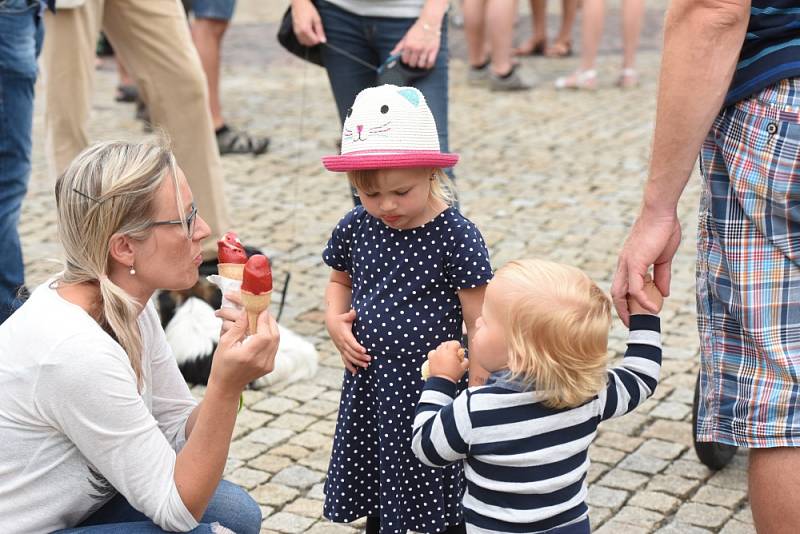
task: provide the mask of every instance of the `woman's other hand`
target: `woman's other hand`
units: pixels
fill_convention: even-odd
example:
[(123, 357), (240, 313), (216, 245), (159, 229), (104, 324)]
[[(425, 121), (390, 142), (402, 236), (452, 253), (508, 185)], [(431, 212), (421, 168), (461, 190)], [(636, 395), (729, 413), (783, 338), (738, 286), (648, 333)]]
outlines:
[(294, 32), (299, 42), (304, 45), (309, 47), (326, 42), (326, 38), (319, 13), (310, 0), (292, 0), (292, 20)]
[(247, 313), (243, 310), (238, 312), (235, 320), (221, 337), (213, 359), (209, 382), (214, 382), (229, 392), (240, 392), (251, 382), (271, 372), (274, 367), (274, 361), (278, 348), (280, 337), (277, 323), (267, 309), (258, 316), (256, 333), (250, 336), (246, 336), (248, 324)]

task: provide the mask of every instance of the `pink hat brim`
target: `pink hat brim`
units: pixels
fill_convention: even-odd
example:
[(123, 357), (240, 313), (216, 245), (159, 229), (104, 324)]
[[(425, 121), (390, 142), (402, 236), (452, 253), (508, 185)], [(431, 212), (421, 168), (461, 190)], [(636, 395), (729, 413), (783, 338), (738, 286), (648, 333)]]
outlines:
[(326, 169), (335, 172), (345, 172), (359, 170), (394, 168), (431, 167), (444, 168), (451, 167), (456, 164), (459, 158), (458, 154), (433, 151), (414, 151), (392, 152), (365, 151), (333, 156), (328, 156), (321, 158)]

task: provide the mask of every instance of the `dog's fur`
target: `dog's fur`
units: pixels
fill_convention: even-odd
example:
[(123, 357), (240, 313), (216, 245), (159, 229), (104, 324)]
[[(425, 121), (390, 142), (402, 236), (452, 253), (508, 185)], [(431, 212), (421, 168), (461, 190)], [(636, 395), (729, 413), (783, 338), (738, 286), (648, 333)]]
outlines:
[[(207, 384), (214, 353), (218, 343), (222, 321), (214, 313), (214, 308), (220, 307), (221, 295), (218, 289), (202, 277), (197, 285), (187, 291), (166, 291), (158, 294), (158, 305), (162, 323), (165, 329), (166, 335), (185, 380), (191, 384)], [(313, 377), (317, 370), (318, 356), (314, 346), (287, 328), (279, 326), (281, 339), (272, 372), (252, 383), (250, 387), (259, 388), (269, 386), (281, 382), (292, 382)]]

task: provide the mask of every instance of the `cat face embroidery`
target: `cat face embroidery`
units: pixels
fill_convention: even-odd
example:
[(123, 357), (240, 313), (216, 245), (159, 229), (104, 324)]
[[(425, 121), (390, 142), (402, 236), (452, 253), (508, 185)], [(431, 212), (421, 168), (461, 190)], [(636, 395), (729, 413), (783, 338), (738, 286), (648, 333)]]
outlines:
[[(413, 145), (419, 145), (421, 141), (425, 146), (420, 148), (431, 150), (439, 150), (435, 126), (431, 113), (421, 92), (415, 88), (390, 85), (366, 89), (358, 95), (345, 120), (342, 136), (342, 154), (365, 150), (391, 150)], [(434, 133), (426, 135), (426, 131)]]

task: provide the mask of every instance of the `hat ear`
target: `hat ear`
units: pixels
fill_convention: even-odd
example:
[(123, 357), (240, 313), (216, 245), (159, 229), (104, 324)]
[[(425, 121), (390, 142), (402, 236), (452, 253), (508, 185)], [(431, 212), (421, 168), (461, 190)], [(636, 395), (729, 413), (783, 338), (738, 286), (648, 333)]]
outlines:
[(417, 89), (412, 87), (404, 87), (397, 92), (402, 96), (415, 107), (418, 106), (423, 96), (421, 92)]

